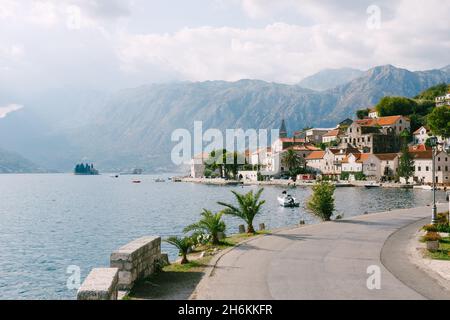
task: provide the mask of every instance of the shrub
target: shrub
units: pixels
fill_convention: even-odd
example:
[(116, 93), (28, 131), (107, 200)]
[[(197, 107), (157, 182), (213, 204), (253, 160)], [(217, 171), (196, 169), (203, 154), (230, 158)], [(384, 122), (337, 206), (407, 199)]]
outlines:
[(330, 221), (331, 217), (333, 214), (335, 207), (334, 202), (334, 198), (335, 186), (327, 182), (321, 182), (316, 184), (313, 188), (313, 194), (308, 201), (307, 205), (307, 209), (314, 214), (324, 221)]
[(423, 241), (427, 242), (432, 241), (440, 241), (442, 239), (440, 235), (436, 232), (429, 232), (424, 236), (422, 237)]
[(422, 230), (423, 230), (427, 232), (436, 232), (438, 231), (437, 226), (432, 224), (429, 224), (424, 226), (423, 225)]
[(450, 233), (450, 227), (447, 223), (443, 224), (444, 223), (438, 223), (436, 227), (438, 233), (439, 232), (446, 233)]

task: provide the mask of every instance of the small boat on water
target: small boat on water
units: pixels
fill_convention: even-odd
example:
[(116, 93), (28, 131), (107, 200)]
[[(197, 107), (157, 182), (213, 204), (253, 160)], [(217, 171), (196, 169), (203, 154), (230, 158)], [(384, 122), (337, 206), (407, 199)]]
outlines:
[(288, 194), (287, 193), (285, 190), (282, 195), (278, 197), (278, 201), (281, 206), (286, 207), (299, 207), (300, 205), (300, 203), (295, 200), (297, 199)]
[(370, 189), (376, 188), (380, 188), (381, 186), (381, 184), (380, 183), (372, 182), (370, 183), (365, 184), (365, 188)]
[(140, 184), (141, 182), (141, 180), (133, 180), (132, 183), (136, 184)]
[(158, 178), (154, 180), (155, 182), (160, 183), (165, 182), (165, 179), (159, 178)]

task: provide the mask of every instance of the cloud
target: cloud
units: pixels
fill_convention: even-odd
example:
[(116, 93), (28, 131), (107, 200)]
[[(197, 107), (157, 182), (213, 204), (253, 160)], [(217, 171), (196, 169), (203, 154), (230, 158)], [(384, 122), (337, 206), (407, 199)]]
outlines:
[(11, 104), (6, 106), (0, 107), (0, 119), (5, 118), (8, 114), (19, 110), (23, 108), (23, 106), (21, 105), (15, 104)]
[[(306, 76), (325, 68), (353, 67), (367, 69), (376, 65), (389, 64), (415, 69), (423, 69), (447, 65), (450, 47), (447, 18), (450, 14), (450, 3), (438, 0), (429, 0), (426, 4), (419, 0), (405, 0), (396, 2), (396, 7), (389, 7), (391, 18), (380, 21), (380, 29), (371, 29), (367, 27), (368, 15), (364, 6), (360, 6), (363, 19), (345, 19), (341, 22), (342, 16), (350, 16), (353, 1), (342, 1), (342, 11), (329, 11), (338, 9), (334, 2), (324, 1), (314, 7), (315, 1), (301, 1), (301, 9), (317, 12), (315, 18), (337, 15), (337, 20), (325, 20), (308, 25), (302, 25), (283, 23), (272, 23), (260, 28), (203, 27), (183, 29), (171, 34), (122, 34), (118, 46), (118, 54), (122, 70), (129, 74), (135, 74), (149, 67), (163, 66), (165, 71), (177, 75), (181, 79), (198, 81), (214, 79), (235, 80), (243, 78), (256, 78), (271, 81), (290, 83), (296, 83)], [(266, 13), (265, 9), (277, 6), (273, 1), (249, 0), (242, 3), (251, 11), (253, 16)], [(282, 0), (286, 4), (299, 7), (298, 2)]]

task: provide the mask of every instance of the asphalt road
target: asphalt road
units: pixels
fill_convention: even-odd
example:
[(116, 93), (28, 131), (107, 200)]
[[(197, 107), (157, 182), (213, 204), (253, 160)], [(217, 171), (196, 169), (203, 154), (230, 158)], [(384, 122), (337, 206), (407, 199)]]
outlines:
[[(357, 217), (336, 222), (332, 222), (281, 231), (274, 234), (255, 239), (232, 250), (219, 259), (211, 275), (206, 275), (200, 283), (193, 297), (197, 299), (234, 299), (243, 300), (270, 299), (305, 300), (326, 299), (356, 299), (360, 300), (373, 299), (422, 299), (447, 298), (448, 291), (430, 288), (421, 290), (407, 281), (408, 277), (427, 276), (424, 272), (418, 273), (413, 270), (406, 255), (402, 255), (402, 247), (405, 243), (404, 239), (410, 237), (410, 233), (416, 230), (416, 224), (430, 215), (431, 210), (429, 207), (394, 211)], [(367, 280), (372, 276), (371, 280), (379, 279), (380, 288), (368, 289)], [(392, 236), (409, 226), (411, 230), (402, 235), (395, 241), (386, 241)], [(384, 260), (394, 257), (389, 266), (389, 271), (382, 263), (382, 250)], [(436, 283), (430, 279), (419, 283), (419, 286), (432, 286)], [(380, 271), (380, 278), (374, 278), (372, 273), (367, 273), (369, 268)], [(446, 210), (445, 206), (440, 206), (439, 210)], [(399, 277), (403, 270), (409, 270)], [(379, 282), (369, 281), (372, 285)], [(387, 247), (383, 250), (385, 243)]]

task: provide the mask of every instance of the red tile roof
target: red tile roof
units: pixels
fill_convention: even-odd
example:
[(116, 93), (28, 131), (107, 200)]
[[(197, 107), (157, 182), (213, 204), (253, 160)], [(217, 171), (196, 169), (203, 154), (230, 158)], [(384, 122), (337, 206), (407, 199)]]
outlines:
[(325, 154), (325, 151), (321, 151), (323, 150), (319, 151), (314, 151), (305, 159), (310, 160), (324, 159), (323, 158)]
[(429, 147), (424, 144), (422, 144), (418, 145), (410, 146), (409, 149), (410, 152), (422, 152), (430, 150), (432, 150), (431, 147)]
[(396, 153), (386, 153), (384, 154), (374, 154), (377, 158), (383, 161), (390, 161), (395, 160), (398, 156), (398, 154)]
[(408, 120), (410, 120), (405, 117), (398, 115), (397, 116), (379, 117), (381, 118), (371, 119), (365, 119), (355, 121), (362, 126), (377, 126), (375, 125), (384, 126), (389, 126), (394, 124), (402, 118), (404, 118)]

